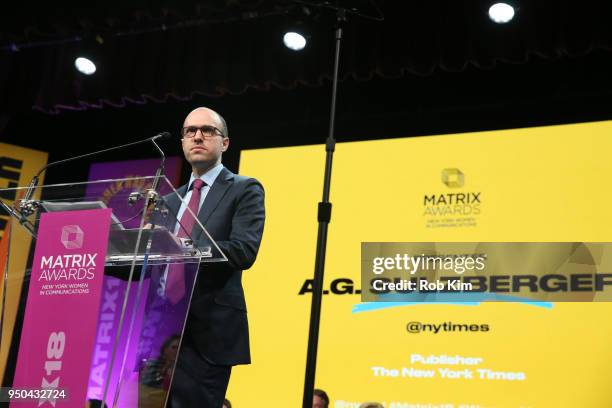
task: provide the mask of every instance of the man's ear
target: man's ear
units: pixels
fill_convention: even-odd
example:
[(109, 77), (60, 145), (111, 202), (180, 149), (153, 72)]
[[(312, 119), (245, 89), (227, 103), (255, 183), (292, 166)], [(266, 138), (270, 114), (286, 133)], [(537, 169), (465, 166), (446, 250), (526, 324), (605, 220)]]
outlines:
[(222, 151), (224, 152), (228, 149), (229, 145), (229, 139), (230, 138), (226, 137), (224, 138), (223, 139), (223, 147)]

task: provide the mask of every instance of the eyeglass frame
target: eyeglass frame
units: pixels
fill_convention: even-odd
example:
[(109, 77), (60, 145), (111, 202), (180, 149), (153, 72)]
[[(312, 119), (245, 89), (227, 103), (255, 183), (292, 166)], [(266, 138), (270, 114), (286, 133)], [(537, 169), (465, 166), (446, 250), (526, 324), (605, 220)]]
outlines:
[[(216, 136), (220, 136), (224, 138), (226, 137), (221, 130), (216, 127), (211, 125), (196, 126), (190, 125), (192, 126), (186, 126), (182, 128), (180, 132), (182, 139), (194, 139), (199, 129), (201, 133), (203, 138), (209, 140)], [(185, 136), (185, 130), (189, 128), (196, 128), (192, 136)], [(215, 133), (207, 135), (204, 130), (205, 128)]]

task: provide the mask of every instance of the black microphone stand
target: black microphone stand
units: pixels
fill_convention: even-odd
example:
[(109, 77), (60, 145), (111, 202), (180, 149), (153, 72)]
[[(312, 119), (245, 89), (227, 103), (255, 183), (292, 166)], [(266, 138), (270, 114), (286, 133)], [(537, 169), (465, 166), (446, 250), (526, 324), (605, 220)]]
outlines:
[(338, 76), (340, 59), (340, 49), (343, 36), (343, 26), (347, 20), (347, 14), (352, 14), (381, 22), (384, 18), (378, 7), (374, 4), (379, 14), (378, 18), (361, 14), (355, 9), (348, 9), (335, 6), (327, 2), (320, 4), (296, 0), (296, 3), (332, 9), (336, 11), (335, 51), (329, 131), (326, 143), (326, 158), (322, 201), (318, 205), (318, 229), (313, 286), (306, 367), (302, 407), (307, 408), (312, 408), (316, 368), (319, 334), (324, 273), (328, 228), (331, 217), (332, 204), (329, 200), (333, 157), (336, 141), (334, 137), (336, 108)]
[(312, 408), (318, 346), (323, 284), (328, 227), (330, 222), (332, 205), (329, 201), (333, 158), (336, 142), (334, 136), (338, 77), (340, 50), (343, 32), (342, 24), (346, 21), (346, 11), (342, 9), (337, 11), (337, 27), (335, 31), (335, 37), (336, 41), (335, 52), (329, 132), (326, 142), (326, 157), (322, 200), (318, 205), (318, 230), (315, 261), (315, 265), (309, 331), (307, 357), (303, 398), (303, 408)]

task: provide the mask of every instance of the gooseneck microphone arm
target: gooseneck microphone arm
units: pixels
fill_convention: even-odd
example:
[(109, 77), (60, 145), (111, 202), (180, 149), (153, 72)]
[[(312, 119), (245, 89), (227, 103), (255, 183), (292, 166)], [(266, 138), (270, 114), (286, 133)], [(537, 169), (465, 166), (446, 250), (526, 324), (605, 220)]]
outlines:
[(159, 152), (161, 156), (161, 160), (160, 165), (156, 172), (154, 181), (151, 190), (157, 192), (161, 178), (165, 175), (165, 163), (166, 157), (163, 151), (156, 142), (156, 140), (154, 137), (151, 141), (156, 148)]
[(32, 225), (26, 218), (35, 212), (37, 204), (31, 199), (37, 186), (42, 173), (51, 167), (71, 161), (93, 156), (112, 151), (117, 150), (136, 145), (151, 142), (156, 146), (162, 157), (162, 162), (156, 178), (156, 184), (160, 183), (157, 181), (164, 173), (165, 156), (161, 148), (157, 145), (156, 140), (163, 139), (167, 139), (171, 137), (170, 132), (162, 132), (154, 136), (142, 140), (121, 145), (65, 159), (50, 163), (41, 168), (32, 179), (27, 189), (23, 199), (19, 202), (19, 212), (11, 210), (10, 214), (18, 219), (21, 224), (25, 226), (32, 235), (34, 230)]
[[(120, 149), (135, 145), (144, 143), (149, 142), (153, 142), (162, 155), (162, 156), (165, 161), (165, 157), (159, 146), (155, 142), (155, 140), (164, 138), (165, 139), (170, 138), (171, 134), (168, 132), (162, 132), (149, 138), (134, 142), (118, 146), (113, 147), (98, 151), (54, 162), (48, 164), (39, 170), (32, 180), (29, 189), (34, 189), (38, 182), (40, 175), (46, 170), (51, 167), (71, 161), (104, 153), (111, 151)], [(26, 199), (31, 199), (29, 198), (23, 198)]]

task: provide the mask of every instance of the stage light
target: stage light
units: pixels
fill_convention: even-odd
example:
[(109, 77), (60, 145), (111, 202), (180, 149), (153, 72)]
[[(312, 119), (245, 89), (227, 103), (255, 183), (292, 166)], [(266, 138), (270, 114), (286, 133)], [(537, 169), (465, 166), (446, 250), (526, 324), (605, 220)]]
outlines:
[(489, 17), (492, 21), (496, 23), (501, 24), (507, 23), (513, 19), (515, 12), (514, 8), (510, 5), (506, 3), (495, 3), (488, 9)]
[(306, 37), (299, 33), (294, 31), (290, 31), (285, 33), (283, 37), (283, 41), (286, 47), (294, 51), (299, 51), (305, 48), (307, 42)]
[(77, 59), (76, 57), (74, 64), (77, 70), (82, 73), (86, 75), (91, 75), (95, 73), (96, 71), (96, 65), (90, 60), (84, 57), (78, 57)]

